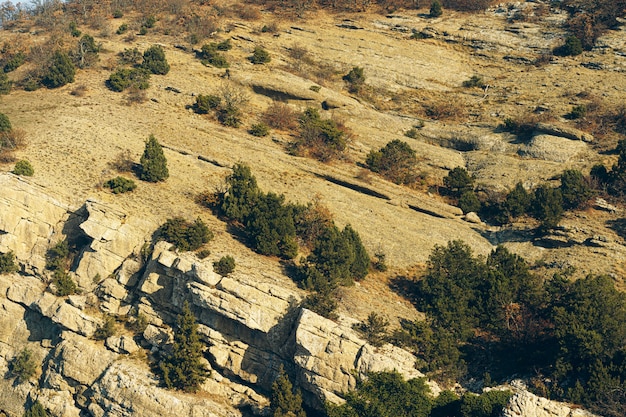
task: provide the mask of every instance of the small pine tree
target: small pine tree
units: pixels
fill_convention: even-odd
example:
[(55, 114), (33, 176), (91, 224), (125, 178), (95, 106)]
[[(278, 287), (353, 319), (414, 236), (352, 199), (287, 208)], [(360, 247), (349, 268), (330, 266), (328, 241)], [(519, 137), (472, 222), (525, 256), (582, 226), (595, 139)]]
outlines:
[(33, 176), (34, 174), (34, 169), (28, 160), (21, 160), (16, 163), (13, 171), (12, 171), (15, 175), (26, 176)]
[(154, 45), (146, 50), (143, 55), (143, 60), (142, 67), (147, 70), (153, 74), (161, 75), (165, 75), (170, 71), (170, 66), (166, 60), (165, 53), (162, 47), (158, 45)]
[(15, 262), (15, 257), (14, 252), (10, 251), (6, 253), (0, 253), (0, 274), (14, 272), (18, 270), (18, 268)]
[(0, 132), (8, 132), (12, 129), (12, 125), (8, 117), (4, 113), (0, 113)]
[(555, 228), (558, 224), (563, 214), (563, 199), (561, 192), (558, 188), (552, 188), (545, 184), (538, 187), (535, 191), (532, 205), (534, 217), (540, 221), (541, 221), (541, 228), (545, 230)]
[(580, 171), (576, 170), (567, 170), (562, 173), (560, 190), (563, 198), (564, 208), (569, 209), (574, 209), (578, 208), (590, 198), (592, 193), (591, 188)]
[(56, 287), (56, 292), (57, 296), (61, 297), (74, 294), (77, 292), (77, 286), (67, 272), (57, 269), (54, 273), (53, 277), (53, 281)]
[(215, 272), (222, 276), (226, 276), (235, 270), (235, 260), (231, 255), (227, 255), (222, 257), (219, 261), (214, 262), (213, 265)]
[(145, 149), (140, 161), (141, 169), (139, 177), (142, 180), (150, 182), (156, 182), (163, 181), (169, 177), (169, 172), (167, 166), (167, 161), (163, 153), (162, 147), (154, 136), (155, 135), (151, 135), (146, 143)]
[(24, 417), (47, 417), (48, 415), (45, 409), (41, 403), (37, 400), (32, 405), (24, 414)]
[(24, 382), (28, 380), (34, 376), (38, 367), (32, 355), (32, 352), (28, 348), (24, 348), (10, 363), (9, 368), (11, 375), (15, 377), (18, 383)]
[(430, 11), (430, 17), (434, 18), (439, 17), (443, 14), (443, 11), (442, 6), (439, 0), (433, 0), (431, 4)]
[(166, 357), (159, 365), (165, 385), (169, 388), (173, 388), (189, 392), (196, 392), (207, 377), (209, 373), (202, 361), (202, 344), (199, 339), (196, 320), (189, 306), (188, 302), (185, 301), (182, 312), (178, 317), (177, 324), (177, 328), (174, 335), (174, 342), (171, 354)]
[(57, 88), (65, 85), (74, 82), (75, 71), (75, 67), (67, 53), (59, 51), (57, 51), (53, 56), (45, 74), (42, 79), (42, 84), (48, 88)]
[(267, 50), (261, 47), (256, 46), (254, 50), (253, 54), (250, 59), (250, 61), (254, 64), (263, 64), (267, 63), (271, 61), (271, 57)]
[(281, 365), (278, 378), (274, 382), (272, 385), (270, 400), (271, 417), (306, 417), (306, 413), (302, 407), (302, 398), (299, 390), (294, 390), (291, 381)]
[(473, 190), (474, 184), (474, 178), (469, 174), (465, 168), (461, 167), (454, 167), (443, 180), (444, 184), (454, 196), (459, 197), (465, 192)]

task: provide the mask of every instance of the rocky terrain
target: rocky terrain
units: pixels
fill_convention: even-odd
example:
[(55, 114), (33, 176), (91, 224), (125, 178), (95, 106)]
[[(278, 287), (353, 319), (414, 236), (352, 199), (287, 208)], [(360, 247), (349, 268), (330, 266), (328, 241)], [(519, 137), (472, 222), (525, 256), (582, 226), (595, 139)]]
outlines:
[[(556, 9), (534, 22), (510, 22), (510, 15), (535, 3), (504, 3), (478, 15), (450, 12), (431, 20), (416, 11), (381, 14), (326, 14), (322, 12), (292, 21), (262, 11), (260, 21), (225, 19), (218, 39), (231, 39), (229, 77), (222, 70), (202, 65), (184, 39), (158, 32), (126, 42), (114, 32), (120, 21), (110, 18), (98, 32), (83, 28), (103, 44), (98, 65), (77, 72), (75, 83), (54, 90), (14, 91), (0, 100), (0, 111), (26, 133), (27, 145), (15, 155), (32, 163), (36, 174), (29, 179), (10, 174), (13, 164), (0, 164), (0, 252), (14, 251), (21, 271), (0, 276), (0, 370), (8, 375), (8, 362), (27, 346), (42, 368), (30, 382), (1, 379), (0, 411), (9, 416), (21, 416), (26, 402), (38, 399), (53, 416), (234, 416), (267, 414), (267, 395), (281, 364), (302, 390), (306, 404), (317, 409), (326, 401), (341, 402), (341, 395), (369, 372), (396, 369), (408, 378), (420, 376), (411, 353), (389, 344), (374, 348), (351, 327), (374, 310), (383, 313), (395, 326), (400, 319), (420, 316), (412, 304), (387, 286), (394, 276), (408, 276), (423, 267), (433, 247), (460, 238), (482, 255), (501, 243), (549, 273), (573, 268), (573, 278), (606, 272), (623, 288), (626, 271), (626, 248), (622, 206), (597, 201), (584, 211), (568, 212), (556, 231), (537, 240), (528, 222), (498, 228), (466, 215), (429, 189), (456, 166), (466, 167), (486, 190), (509, 190), (519, 181), (530, 186), (553, 180), (565, 169), (574, 168), (587, 172), (594, 163), (612, 163), (615, 157), (603, 151), (615, 145), (613, 138), (599, 140), (561, 117), (582, 100), (579, 93), (600, 97), (608, 105), (619, 105), (625, 93), (626, 43), (623, 28), (608, 32), (594, 49), (577, 57), (560, 57), (541, 67), (529, 64), (562, 42), (564, 14)], [(249, 163), (261, 189), (285, 194), (288, 200), (304, 203), (316, 198), (331, 211), (338, 225), (352, 224), (370, 253), (383, 250), (390, 270), (371, 274), (356, 286), (343, 288), (336, 322), (298, 306), (306, 294), (285, 273), (278, 260), (256, 254), (242, 244), (224, 222), (196, 203), (197, 194), (220, 187), (236, 162)], [(341, 119), (353, 134), (345, 158), (327, 164), (286, 152), (293, 133), (273, 130), (268, 137), (253, 137), (245, 131), (276, 98), (299, 110), (315, 106), (327, 116)], [(171, 343), (172, 327), (185, 299), (192, 303), (212, 373), (197, 395), (165, 390), (151, 372), (146, 357)], [(132, 46), (142, 50), (157, 42), (164, 47), (171, 70), (167, 76), (154, 76), (145, 102), (128, 106), (123, 94), (112, 92), (105, 85), (117, 53)], [(128, 152), (137, 163), (149, 134), (154, 134), (165, 148), (171, 178), (160, 184), (141, 183), (134, 192), (115, 196), (101, 185), (117, 173), (112, 165), (119, 153)], [(360, 168), (368, 152), (398, 138), (406, 140), (417, 153), (425, 187), (408, 188), (394, 184)], [(176, 252), (164, 241), (145, 252), (158, 226), (173, 216), (203, 219), (214, 233), (208, 258)], [(209, 116), (194, 114), (189, 108), (198, 94), (215, 93), (230, 85), (246, 94), (244, 129), (225, 128)], [(45, 256), (48, 248), (68, 236), (80, 244), (70, 272), (81, 293), (64, 298), (52, 294)], [(581, 416), (587, 412), (535, 396), (516, 383), (506, 416)], [(524, 143), (497, 128), (505, 119), (540, 109), (553, 115)], [(462, 113), (442, 121), (425, 117), (423, 105), (451, 99), (462, 104)], [(340, 76), (356, 65), (365, 68), (368, 98), (348, 93)], [(34, 30), (0, 32), (2, 43), (26, 38), (29, 44), (43, 43), (44, 35)], [(92, 338), (108, 313), (119, 319), (116, 335), (99, 342)], [(235, 272), (224, 278), (213, 271), (212, 262), (229, 253), (238, 261)], [(253, 66), (247, 59), (258, 44), (270, 51), (272, 62)], [(120, 324), (140, 312), (147, 320), (148, 326), (139, 335)], [(463, 89), (462, 82), (477, 74), (489, 85), (483, 89)], [(296, 47), (305, 48), (311, 63), (300, 66), (289, 53)], [(422, 120), (424, 125), (414, 139), (406, 138), (403, 133)], [(264, 33), (259, 28), (275, 21), (277, 33)], [(71, 94), (77, 86), (84, 86), (84, 94)], [(413, 29), (426, 39), (411, 39)], [(431, 381), (435, 395), (441, 389)]]

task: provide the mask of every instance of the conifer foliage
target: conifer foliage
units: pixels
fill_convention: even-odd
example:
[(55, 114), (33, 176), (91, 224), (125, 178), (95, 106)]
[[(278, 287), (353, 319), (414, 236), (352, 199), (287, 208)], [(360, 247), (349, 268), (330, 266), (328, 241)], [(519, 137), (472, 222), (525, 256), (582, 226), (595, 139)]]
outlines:
[(139, 176), (142, 181), (155, 182), (163, 181), (169, 177), (169, 172), (167, 166), (167, 161), (165, 157), (161, 146), (154, 135), (150, 135), (145, 147), (143, 155), (140, 160), (141, 168)]
[(182, 313), (178, 317), (177, 328), (174, 335), (174, 342), (171, 353), (164, 360), (159, 363), (159, 368), (162, 374), (164, 384), (169, 388), (173, 388), (189, 392), (196, 392), (204, 381), (209, 376), (209, 372), (204, 365), (202, 359), (202, 344), (199, 339), (196, 320), (187, 302), (185, 302)]
[(292, 384), (282, 366), (281, 366), (279, 375), (272, 385), (270, 402), (271, 416), (274, 417), (306, 417), (306, 414), (302, 407), (302, 398), (299, 390), (294, 390)]

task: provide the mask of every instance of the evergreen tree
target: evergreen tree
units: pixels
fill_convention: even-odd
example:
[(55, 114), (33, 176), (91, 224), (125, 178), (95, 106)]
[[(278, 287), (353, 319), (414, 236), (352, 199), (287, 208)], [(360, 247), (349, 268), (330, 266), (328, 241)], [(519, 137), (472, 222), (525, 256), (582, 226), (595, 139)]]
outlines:
[(48, 415), (44, 408), (42, 404), (37, 400), (32, 405), (24, 414), (24, 417), (47, 417)]
[(46, 73), (42, 79), (42, 84), (48, 88), (55, 88), (63, 86), (74, 81), (75, 72), (75, 68), (70, 58), (66, 52), (57, 51), (53, 56)]
[(431, 4), (430, 11), (430, 17), (437, 18), (435, 17), (440, 17), (443, 13), (443, 11), (441, 3), (437, 0), (433, 0)]
[(566, 209), (575, 209), (579, 207), (591, 197), (591, 189), (580, 171), (576, 170), (566, 170), (561, 175), (561, 184), (560, 189), (563, 199), (563, 204)]
[(381, 174), (392, 181), (398, 184), (408, 184), (415, 181), (416, 177), (415, 171), (415, 167), (417, 163), (416, 152), (405, 142), (396, 139), (388, 143), (384, 147), (377, 151), (371, 151), (366, 158), (366, 164), (370, 170)]
[(563, 198), (559, 189), (544, 184), (537, 188), (535, 192), (532, 205), (535, 218), (541, 221), (541, 228), (545, 230), (555, 228), (558, 224), (563, 214)]
[(11, 131), (12, 127), (12, 125), (9, 118), (4, 113), (0, 113), (0, 132), (7, 132)]
[(185, 301), (182, 312), (178, 317), (177, 324), (177, 328), (174, 335), (174, 342), (171, 353), (159, 365), (165, 385), (169, 388), (173, 388), (189, 392), (196, 392), (209, 374), (202, 361), (202, 345), (199, 339), (195, 318), (187, 302)]
[(273, 382), (271, 390), (270, 403), (271, 417), (306, 417), (306, 414), (302, 407), (302, 398), (299, 390), (294, 390), (291, 381), (281, 365), (278, 378)]
[(443, 178), (444, 185), (448, 188), (452, 195), (456, 197), (460, 197), (464, 193), (468, 191), (472, 191), (474, 186), (474, 178), (470, 176), (466, 169), (462, 167), (455, 167), (449, 172), (447, 176)]
[(507, 196), (504, 203), (504, 207), (507, 212), (507, 214), (515, 218), (521, 216), (526, 213), (530, 205), (531, 201), (531, 197), (524, 187), (521, 182), (518, 182), (514, 188)]
[(140, 160), (141, 168), (139, 177), (142, 180), (150, 182), (155, 182), (162, 181), (168, 178), (169, 174), (167, 166), (167, 162), (161, 146), (154, 136), (155, 135), (150, 135), (145, 147), (143, 155)]
[(226, 181), (229, 187), (224, 197), (221, 209), (227, 218), (243, 223), (249, 214), (251, 210), (255, 205), (260, 193), (257, 184), (256, 179), (252, 174), (249, 166), (245, 164), (239, 163), (233, 167), (233, 171), (231, 175), (227, 177)]
[(154, 45), (146, 50), (143, 55), (143, 62), (141, 66), (153, 74), (161, 75), (165, 75), (170, 71), (170, 66), (166, 60), (165, 53), (162, 47), (158, 45)]

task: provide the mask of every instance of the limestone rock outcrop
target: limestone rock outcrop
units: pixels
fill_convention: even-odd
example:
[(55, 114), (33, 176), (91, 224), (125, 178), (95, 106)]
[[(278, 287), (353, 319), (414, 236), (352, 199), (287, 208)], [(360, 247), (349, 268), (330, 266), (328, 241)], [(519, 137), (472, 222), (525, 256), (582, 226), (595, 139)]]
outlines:
[(567, 404), (549, 400), (531, 393), (523, 387), (514, 387), (514, 393), (502, 414), (502, 417), (599, 417), (594, 414), (576, 407), (573, 407)]
[(10, 250), (14, 252), (18, 261), (27, 268), (29, 272), (36, 273), (43, 271), (45, 264), (45, 255), (50, 243), (52, 235), (61, 228), (63, 223), (67, 218), (70, 208), (47, 194), (44, 189), (32, 183), (17, 176), (8, 173), (0, 175), (0, 252), (5, 253)]

